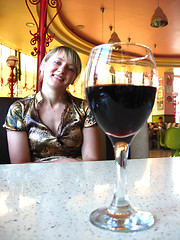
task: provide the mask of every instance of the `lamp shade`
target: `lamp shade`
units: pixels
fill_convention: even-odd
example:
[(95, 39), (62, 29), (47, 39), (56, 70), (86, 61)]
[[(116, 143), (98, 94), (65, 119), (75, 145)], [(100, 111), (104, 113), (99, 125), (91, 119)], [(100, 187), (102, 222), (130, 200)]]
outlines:
[(109, 39), (108, 43), (121, 42), (116, 32), (113, 32), (111, 35), (110, 39)]
[(168, 23), (168, 22), (167, 18), (162, 9), (158, 6), (158, 7), (155, 11), (153, 15), (151, 20), (151, 24), (150, 24), (152, 27), (159, 28), (166, 26)]
[(17, 66), (18, 62), (18, 58), (15, 56), (11, 55), (7, 58), (6, 62), (9, 67), (13, 67)]

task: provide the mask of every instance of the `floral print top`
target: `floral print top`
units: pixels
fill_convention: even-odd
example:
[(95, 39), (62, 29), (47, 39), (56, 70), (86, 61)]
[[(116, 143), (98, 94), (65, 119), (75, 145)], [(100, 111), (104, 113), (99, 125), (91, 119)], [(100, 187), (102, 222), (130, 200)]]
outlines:
[(96, 125), (96, 121), (93, 116), (88, 105), (86, 100), (79, 99), (73, 96), (67, 91), (68, 99), (68, 103), (62, 116), (60, 120), (61, 127), (59, 131), (55, 134), (45, 125), (44, 125), (39, 116), (38, 110), (43, 100), (42, 94), (40, 90), (37, 94), (31, 95), (23, 99), (17, 101), (11, 105), (9, 109), (3, 126), (6, 130), (11, 131), (26, 131), (28, 135), (28, 138), (31, 156), (31, 161), (34, 162), (52, 161), (56, 159), (60, 159), (66, 157), (71, 157), (76, 158), (81, 156), (81, 149), (83, 138), (82, 132), (83, 128), (94, 126)]

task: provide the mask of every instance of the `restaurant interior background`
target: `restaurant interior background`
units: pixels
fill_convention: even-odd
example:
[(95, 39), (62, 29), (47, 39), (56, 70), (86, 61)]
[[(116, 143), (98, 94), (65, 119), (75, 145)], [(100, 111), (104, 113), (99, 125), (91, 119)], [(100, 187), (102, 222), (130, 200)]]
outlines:
[[(153, 0), (149, 1), (139, 0), (118, 1), (100, 0), (67, 0), (69, 1), (62, 0), (61, 10), (49, 26), (48, 31), (49, 35), (55, 33), (55, 37), (46, 49), (47, 52), (56, 46), (61, 45), (65, 45), (73, 47), (79, 54), (83, 64), (82, 73), (74, 85), (70, 87), (70, 91), (75, 95), (79, 97), (85, 98), (85, 80), (84, 82), (85, 69), (90, 50), (96, 45), (103, 43), (107, 43), (112, 36), (119, 37), (120, 41), (126, 42), (127, 41), (135, 42), (149, 46), (151, 48), (157, 62), (159, 78), (159, 88), (156, 101), (151, 115), (148, 121), (152, 121), (156, 120), (158, 116), (163, 116), (166, 122), (180, 122), (180, 17), (180, 0)], [(37, 56), (32, 56), (32, 52), (36, 54), (34, 50), (37, 46), (30, 43), (33, 36), (30, 32), (34, 34), (37, 30), (39, 11), (39, 1), (16, 0), (16, 1), (7, 0), (0, 2), (0, 54), (1, 58), (0, 63), (0, 75), (1, 79), (0, 88), (0, 97), (10, 97), (10, 92), (8, 80), (10, 73), (10, 69), (7, 65), (6, 60), (11, 55), (17, 55), (19, 62), (14, 72), (17, 80), (14, 84), (14, 97), (24, 97), (36, 91)], [(168, 25), (159, 28), (150, 26), (152, 17), (158, 7), (162, 9), (167, 18)], [(56, 9), (48, 5), (47, 12), (47, 25), (55, 14)], [(31, 10), (33, 15), (37, 22), (36, 24), (28, 10), (28, 6)], [(132, 73), (130, 77), (135, 78), (138, 77)]]

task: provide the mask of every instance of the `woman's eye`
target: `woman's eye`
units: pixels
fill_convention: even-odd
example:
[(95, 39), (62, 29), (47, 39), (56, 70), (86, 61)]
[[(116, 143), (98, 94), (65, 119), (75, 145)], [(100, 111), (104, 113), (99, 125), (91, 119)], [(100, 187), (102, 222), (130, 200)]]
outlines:
[(60, 65), (61, 63), (59, 61), (55, 61), (55, 64)]
[(75, 72), (76, 71), (72, 68), (68, 68), (69, 71)]

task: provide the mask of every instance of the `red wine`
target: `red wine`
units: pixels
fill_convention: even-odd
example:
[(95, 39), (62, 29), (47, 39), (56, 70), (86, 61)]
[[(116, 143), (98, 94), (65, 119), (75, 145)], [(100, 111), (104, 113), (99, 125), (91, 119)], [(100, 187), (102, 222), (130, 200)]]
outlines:
[(146, 86), (124, 85), (99, 85), (97, 86), (86, 87), (86, 94), (89, 105), (98, 123), (105, 132), (110, 135), (115, 137), (122, 138), (131, 137), (140, 129), (151, 113), (155, 98), (156, 92), (156, 87)]

